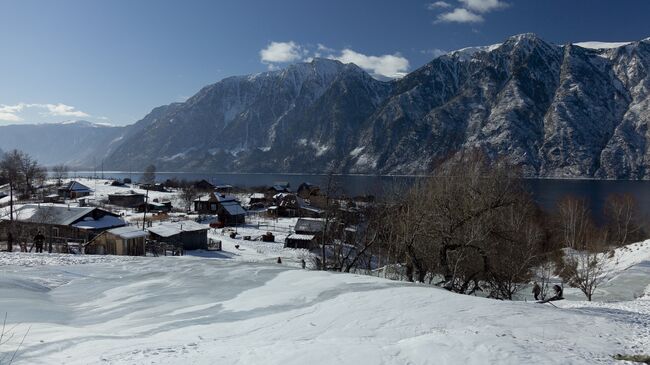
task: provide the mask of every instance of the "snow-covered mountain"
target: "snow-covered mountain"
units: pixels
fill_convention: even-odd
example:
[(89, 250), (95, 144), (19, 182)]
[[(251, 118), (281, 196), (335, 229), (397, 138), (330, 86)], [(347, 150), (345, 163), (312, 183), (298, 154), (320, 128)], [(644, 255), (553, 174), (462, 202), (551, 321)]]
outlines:
[(185, 102), (159, 107), (133, 126), (125, 128), (122, 137), (106, 155), (106, 168), (140, 168), (152, 163), (165, 170), (268, 172), (322, 172), (330, 170), (349, 173), (420, 173), (429, 171), (439, 160), (479, 147), (492, 157), (505, 157), (521, 165), (528, 176), (571, 177), (650, 178), (650, 148), (647, 126), (650, 121), (650, 39), (618, 44), (595, 42), (561, 45), (550, 44), (531, 33), (509, 37), (501, 44), (463, 49), (441, 56), (399, 80), (389, 82), (376, 80), (355, 65), (322, 59), (290, 66), (286, 69), (247, 76), (231, 77), (204, 88)]

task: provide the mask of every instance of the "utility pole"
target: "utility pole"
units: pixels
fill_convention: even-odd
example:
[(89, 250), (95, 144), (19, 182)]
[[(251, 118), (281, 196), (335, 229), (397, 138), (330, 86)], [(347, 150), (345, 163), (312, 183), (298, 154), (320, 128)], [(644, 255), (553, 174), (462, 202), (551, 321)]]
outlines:
[(146, 217), (148, 206), (148, 200), (149, 184), (147, 184), (144, 207), (143, 224), (143, 231), (147, 230), (146, 229)]

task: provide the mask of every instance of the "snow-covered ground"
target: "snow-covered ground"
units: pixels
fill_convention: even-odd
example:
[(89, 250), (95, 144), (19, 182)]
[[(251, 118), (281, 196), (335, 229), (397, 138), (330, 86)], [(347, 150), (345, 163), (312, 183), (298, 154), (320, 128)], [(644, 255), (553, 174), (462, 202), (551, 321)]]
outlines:
[[(612, 354), (647, 353), (650, 348), (650, 297), (614, 302), (561, 301), (556, 307), (528, 302), (508, 302), (454, 294), (433, 287), (385, 280), (376, 277), (303, 270), (295, 268), (299, 259), (285, 252), (280, 246), (220, 237), (224, 244), (224, 252), (199, 252), (183, 257), (125, 257), (0, 253), (0, 312), (6, 312), (14, 337), (0, 348), (0, 354), (11, 354), (28, 330), (15, 364), (258, 364), (487, 364), (580, 364), (613, 363)], [(645, 242), (617, 252), (619, 273), (611, 281), (650, 260), (649, 243)], [(283, 225), (289, 228), (291, 221), (280, 221), (275, 229), (278, 233)], [(283, 265), (274, 263), (277, 256), (283, 256)], [(650, 283), (650, 277), (644, 277), (646, 288)], [(239, 228), (240, 235), (251, 228)]]
[[(588, 303), (576, 289), (565, 289), (567, 300), (544, 305), (527, 300), (508, 302), (454, 294), (430, 286), (391, 281), (376, 277), (301, 270), (301, 259), (311, 264), (309, 252), (284, 248), (282, 243), (296, 223), (296, 218), (267, 219), (252, 215), (245, 226), (236, 227), (237, 238), (230, 238), (228, 230), (210, 229), (209, 238), (222, 241), (223, 251), (193, 251), (182, 257), (127, 257), (0, 253), (0, 314), (7, 313), (8, 342), (0, 345), (0, 365), (20, 346), (15, 364), (304, 364), (515, 364), (574, 364), (615, 363), (612, 354), (650, 353), (650, 240), (617, 249), (607, 264), (607, 280), (594, 296), (596, 302)], [(88, 184), (99, 199), (121, 189), (89, 180)], [(267, 232), (275, 234), (275, 243), (243, 240), (244, 235), (254, 239)], [(173, 194), (153, 192), (165, 201)]]

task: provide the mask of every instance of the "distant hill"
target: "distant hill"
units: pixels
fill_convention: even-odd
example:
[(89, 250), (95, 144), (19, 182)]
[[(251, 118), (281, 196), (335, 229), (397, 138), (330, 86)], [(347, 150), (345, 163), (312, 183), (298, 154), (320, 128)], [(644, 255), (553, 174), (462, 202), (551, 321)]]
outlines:
[(99, 163), (110, 153), (117, 144), (127, 128), (123, 127), (113, 127), (82, 121), (76, 121), (54, 124), (33, 124), (0, 126), (0, 145), (3, 150), (21, 149), (27, 152), (38, 160), (42, 164), (49, 166), (64, 162), (73, 167), (86, 168), (93, 168), (93, 159)]

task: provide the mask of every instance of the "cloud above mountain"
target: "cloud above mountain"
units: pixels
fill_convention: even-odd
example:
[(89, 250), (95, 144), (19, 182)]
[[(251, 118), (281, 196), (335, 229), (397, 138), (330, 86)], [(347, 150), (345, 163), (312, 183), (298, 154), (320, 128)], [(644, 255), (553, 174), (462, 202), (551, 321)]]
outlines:
[(12, 105), (6, 105), (0, 104), (0, 121), (11, 122), (20, 122), (25, 120), (23, 114), (29, 112), (37, 112), (40, 117), (59, 117), (86, 118), (91, 117), (91, 115), (72, 106), (61, 103), (52, 104), (24, 103), (19, 103)]
[(408, 71), (410, 67), (410, 62), (399, 53), (379, 55), (368, 55), (349, 48), (337, 50), (318, 43), (316, 46), (308, 45), (301, 45), (293, 41), (279, 42), (270, 42), (270, 43), (259, 52), (261, 62), (267, 65), (270, 70), (274, 70), (284, 64), (299, 62), (308, 62), (315, 58), (325, 58), (337, 60), (344, 63), (353, 63), (365, 70), (377, 78), (384, 79), (402, 78)]
[[(508, 7), (509, 4), (500, 0), (458, 0), (457, 6), (452, 10), (438, 14), (434, 24), (441, 23), (481, 23), (485, 21), (484, 14), (488, 13)], [(452, 7), (451, 4), (443, 1), (439, 1), (428, 5), (429, 10), (434, 10), (446, 9)]]

